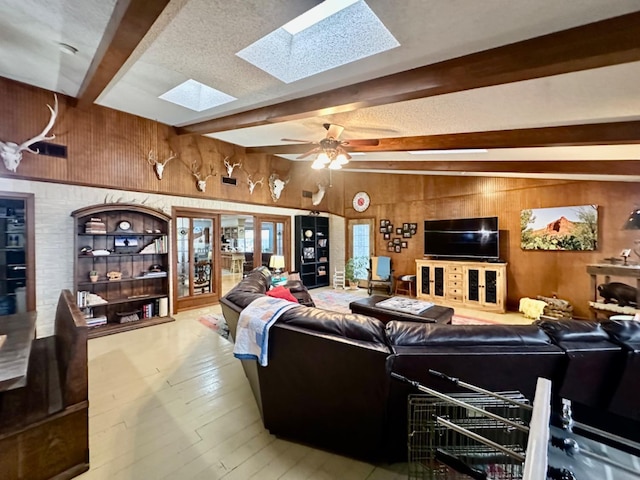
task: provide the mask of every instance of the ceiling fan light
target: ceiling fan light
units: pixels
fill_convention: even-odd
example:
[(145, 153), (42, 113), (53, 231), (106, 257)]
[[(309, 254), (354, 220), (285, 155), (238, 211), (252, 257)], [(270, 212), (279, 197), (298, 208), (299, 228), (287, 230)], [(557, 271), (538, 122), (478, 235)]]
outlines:
[(325, 167), (325, 163), (319, 158), (318, 158), (312, 163), (311, 168), (314, 169), (322, 169)]
[(337, 162), (341, 165), (345, 165), (345, 164), (349, 163), (349, 161), (346, 156), (342, 153), (341, 153), (339, 154), (338, 154), (335, 160)]
[(326, 152), (321, 152), (317, 157), (316, 161), (321, 163), (323, 165), (329, 164), (331, 160), (330, 159)]
[(332, 161), (331, 162), (328, 167), (328, 168), (333, 170), (342, 168), (342, 164), (336, 159)]

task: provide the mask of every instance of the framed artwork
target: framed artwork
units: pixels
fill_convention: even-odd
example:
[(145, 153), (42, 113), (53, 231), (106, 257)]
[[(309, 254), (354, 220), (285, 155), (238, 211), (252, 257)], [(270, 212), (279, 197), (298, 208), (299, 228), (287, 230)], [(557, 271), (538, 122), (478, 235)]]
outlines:
[(395, 245), (395, 252), (397, 253), (401, 253), (401, 246), (399, 245)]
[(531, 209), (522, 210), (520, 215), (521, 233), (521, 249), (526, 250), (586, 251), (597, 249), (598, 229), (598, 212), (597, 205), (583, 205), (577, 206)]
[(408, 248), (408, 242), (406, 241), (401, 241), (401, 248), (405, 248), (404, 249)]
[(386, 233), (387, 231), (387, 227), (385, 226), (381, 226), (379, 230), (381, 234), (382, 233)]
[(395, 251), (394, 246), (388, 246), (387, 250), (389, 251), (387, 252), (393, 252)]
[(390, 225), (390, 220), (386, 219), (381, 219), (380, 222), (380, 227), (386, 227), (389, 223)]
[(393, 232), (393, 226), (392, 224), (388, 224), (386, 228), (386, 232), (391, 233)]
[(384, 240), (388, 240), (390, 239), (390, 235), (392, 234), (389, 233), (384, 233)]
[(393, 240), (393, 244), (396, 245), (400, 245), (401, 241), (401, 239), (399, 238), (394, 238)]
[(417, 223), (410, 223), (410, 230), (417, 230)]
[(397, 235), (401, 235), (402, 233), (402, 229), (400, 228), (396, 228), (396, 233)]
[(403, 231), (408, 231), (410, 227), (409, 228), (409, 223), (403, 223)]
[(389, 241), (387, 245), (388, 247), (392, 247), (394, 246), (394, 242), (393, 241)]
[(411, 234), (410, 231), (407, 231), (403, 232), (403, 238), (411, 238)]
[(413, 236), (417, 234), (417, 229), (411, 228), (410, 231), (411, 236)]

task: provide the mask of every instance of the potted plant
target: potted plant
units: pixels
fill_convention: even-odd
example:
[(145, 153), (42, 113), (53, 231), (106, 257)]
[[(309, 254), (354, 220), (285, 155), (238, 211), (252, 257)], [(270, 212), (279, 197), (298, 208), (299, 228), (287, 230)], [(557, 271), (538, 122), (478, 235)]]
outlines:
[(367, 268), (368, 264), (368, 257), (352, 257), (346, 262), (345, 269), (345, 277), (349, 284), (349, 288), (357, 288), (357, 279), (356, 274)]
[(91, 270), (89, 273), (89, 278), (91, 282), (97, 282), (98, 278), (98, 272), (94, 270)]

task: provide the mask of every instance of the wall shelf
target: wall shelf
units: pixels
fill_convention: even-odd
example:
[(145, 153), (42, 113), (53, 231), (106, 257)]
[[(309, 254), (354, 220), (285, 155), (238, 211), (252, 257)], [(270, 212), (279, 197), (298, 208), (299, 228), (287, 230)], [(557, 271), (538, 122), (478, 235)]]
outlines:
[[(75, 256), (74, 282), (78, 305), (85, 313), (88, 323), (106, 319), (106, 324), (91, 326), (88, 334), (91, 338), (167, 322), (175, 320), (169, 316), (169, 292), (170, 266), (167, 252), (170, 217), (160, 211), (142, 205), (117, 203), (96, 205), (78, 210), (72, 213), (75, 220)], [(95, 250), (110, 250), (110, 255), (88, 255), (80, 252), (85, 246)], [(85, 233), (88, 223), (104, 225), (96, 229), (106, 229), (107, 233)], [(120, 323), (125, 312), (134, 312), (140, 316), (138, 320)], [(147, 272), (159, 265), (166, 274), (145, 276)], [(132, 226), (131, 231), (120, 231), (117, 226), (126, 219)], [(121, 272), (123, 277), (119, 280), (107, 280), (107, 272)], [(104, 302), (91, 304), (90, 293), (99, 296)], [(88, 279), (90, 270), (98, 273), (99, 280), (92, 282)], [(118, 239), (123, 237), (131, 240), (123, 246)], [(143, 253), (142, 250), (149, 248), (153, 251)], [(161, 311), (165, 316), (158, 316)]]

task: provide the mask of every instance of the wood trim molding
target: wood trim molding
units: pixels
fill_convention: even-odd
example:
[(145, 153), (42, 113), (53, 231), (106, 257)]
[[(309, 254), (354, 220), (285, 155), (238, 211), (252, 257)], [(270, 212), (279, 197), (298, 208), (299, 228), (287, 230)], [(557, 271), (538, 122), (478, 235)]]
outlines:
[(214, 119), (190, 124), (177, 129), (180, 135), (204, 134), (233, 129), (269, 124), (320, 115), (326, 115), (397, 102), (544, 77), (640, 60), (640, 37), (637, 33), (637, 26), (640, 22), (640, 11), (494, 48), (391, 75), (272, 105)]
[(617, 175), (640, 175), (640, 160), (606, 160), (528, 161), (356, 161), (352, 160), (344, 169), (348, 171), (368, 170), (420, 171), (471, 172), (486, 172), (505, 173), (510, 172), (523, 173), (556, 174), (564, 173), (568, 174)]
[[(361, 152), (394, 151), (398, 152), (429, 149), (464, 149), (479, 148), (492, 149), (567, 146), (640, 144), (640, 121), (604, 123), (531, 128), (420, 136), (388, 138), (380, 138), (378, 146), (367, 146), (347, 147), (348, 151)], [(246, 154), (260, 153), (276, 155), (281, 154), (301, 154), (311, 150), (309, 144), (291, 145), (247, 147)]]

